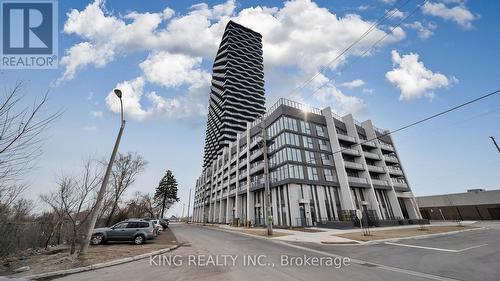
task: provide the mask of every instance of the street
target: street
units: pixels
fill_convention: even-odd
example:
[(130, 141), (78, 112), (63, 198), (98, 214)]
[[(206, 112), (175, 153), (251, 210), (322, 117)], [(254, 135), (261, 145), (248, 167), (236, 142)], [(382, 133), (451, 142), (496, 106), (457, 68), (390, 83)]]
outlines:
[[(171, 226), (178, 240), (188, 244), (163, 257), (153, 258), (88, 272), (66, 276), (57, 280), (139, 280), (161, 278), (172, 280), (253, 280), (257, 279), (262, 280), (496, 280), (500, 270), (492, 263), (498, 260), (499, 225), (492, 226), (487, 230), (471, 231), (451, 236), (445, 236), (416, 240), (407, 240), (398, 243), (412, 245), (425, 245), (428, 249), (386, 244), (380, 244), (369, 246), (331, 246), (306, 244), (294, 245), (281, 242), (275, 242), (197, 225), (175, 224)], [(289, 263), (291, 257), (336, 257), (336, 254), (352, 258), (351, 262), (338, 268), (334, 265), (324, 265), (317, 266), (307, 265), (281, 266), (281, 255), (285, 256)], [(262, 264), (250, 265), (244, 262), (245, 257), (264, 255)], [(431, 246), (457, 250), (457, 252), (436, 251)], [(165, 263), (167, 259), (175, 260), (174, 256), (178, 258), (176, 265)], [(471, 245), (484, 245), (489, 245), (467, 249)]]

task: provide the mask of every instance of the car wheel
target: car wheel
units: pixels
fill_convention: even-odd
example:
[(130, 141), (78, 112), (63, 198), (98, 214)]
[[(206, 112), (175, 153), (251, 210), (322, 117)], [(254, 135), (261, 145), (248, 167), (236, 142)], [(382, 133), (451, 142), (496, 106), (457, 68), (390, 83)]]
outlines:
[(92, 245), (98, 245), (103, 243), (104, 237), (102, 234), (96, 234), (91, 237), (91, 241)]
[(139, 235), (135, 236), (134, 240), (134, 244), (137, 245), (139, 245), (145, 242), (143, 241), (145, 240), (143, 236), (142, 235)]

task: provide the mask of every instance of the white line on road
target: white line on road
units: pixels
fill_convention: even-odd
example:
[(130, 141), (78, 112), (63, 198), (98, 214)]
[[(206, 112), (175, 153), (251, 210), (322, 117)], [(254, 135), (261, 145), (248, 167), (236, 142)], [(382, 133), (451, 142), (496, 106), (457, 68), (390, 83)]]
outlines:
[(438, 251), (448, 252), (457, 253), (472, 249), (488, 245), (489, 244), (484, 244), (470, 247), (459, 250), (448, 249), (431, 247), (421, 246), (415, 245), (405, 244), (390, 242), (385, 242), (384, 244), (399, 246), (406, 247), (424, 249)]

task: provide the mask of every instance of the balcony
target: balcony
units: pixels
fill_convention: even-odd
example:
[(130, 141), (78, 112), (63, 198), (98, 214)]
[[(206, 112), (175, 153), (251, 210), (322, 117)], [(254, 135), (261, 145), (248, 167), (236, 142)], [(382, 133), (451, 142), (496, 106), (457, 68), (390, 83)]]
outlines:
[(264, 162), (262, 161), (260, 161), (251, 165), (250, 174), (251, 175), (263, 169), (264, 167)]
[(402, 172), (401, 168), (391, 166), (387, 166), (389, 173), (395, 175), (403, 175), (403, 170)]
[(327, 151), (329, 151), (330, 150), (328, 145), (323, 144), (319, 144), (319, 146), (320, 150)]
[(396, 178), (393, 178), (391, 179), (394, 186), (394, 187), (405, 188), (409, 188), (407, 183), (404, 180)]
[(258, 150), (254, 150), (252, 154), (251, 152), (250, 159), (250, 161), (252, 161), (258, 157), (262, 155), (262, 150), (260, 149), (256, 149)]
[(362, 145), (364, 145), (370, 147), (375, 148), (377, 147), (375, 142), (373, 141), (362, 141)]
[(394, 147), (391, 145), (383, 142), (379, 142), (382, 149), (384, 149), (390, 151), (394, 151)]
[(375, 179), (371, 179), (372, 183), (375, 185), (386, 186), (390, 186), (389, 182), (386, 180)]
[(386, 162), (397, 163), (399, 163), (399, 161), (397, 157), (396, 156), (384, 155), (384, 158)]
[(341, 146), (342, 153), (348, 155), (356, 156), (360, 156), (360, 154), (358, 150), (350, 148), (342, 147)]
[(349, 176), (348, 179), (349, 183), (355, 183), (368, 184), (368, 180), (365, 178), (361, 178)]
[(364, 151), (364, 156), (367, 158), (371, 159), (380, 160), (380, 156), (378, 154)]
[(364, 168), (362, 164), (348, 161), (344, 161), (344, 164), (346, 168), (348, 168), (358, 170), (364, 170)]
[(246, 190), (248, 185), (246, 184), (242, 185), (239, 186), (239, 191), (245, 191)]
[(347, 141), (352, 143), (356, 143), (356, 139), (353, 137), (341, 134), (338, 134), (338, 138), (341, 140)]
[(385, 173), (385, 169), (384, 168), (379, 166), (367, 165), (369, 171), (379, 173)]
[(247, 174), (245, 169), (244, 173), (240, 173), (238, 179), (241, 180), (245, 178), (246, 178)]

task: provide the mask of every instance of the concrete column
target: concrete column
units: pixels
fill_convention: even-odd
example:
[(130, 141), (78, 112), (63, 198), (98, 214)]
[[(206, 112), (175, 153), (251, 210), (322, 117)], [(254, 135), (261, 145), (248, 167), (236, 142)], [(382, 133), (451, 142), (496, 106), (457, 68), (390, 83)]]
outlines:
[(247, 158), (246, 156), (247, 170), (246, 169), (247, 177), (247, 204), (246, 206), (247, 220), (254, 221), (254, 211), (253, 213), (254, 202), (253, 197), (250, 191), (250, 127), (251, 123), (247, 122), (246, 139), (246, 147), (245, 147)]
[[(272, 195), (272, 209), (273, 225), (277, 225), (278, 223), (278, 218), (279, 214), (278, 209), (278, 187), (270, 187), (270, 191)], [(265, 200), (265, 195), (264, 198)]]
[(320, 222), (323, 218), (326, 219), (328, 218), (327, 213), (326, 205), (325, 201), (327, 197), (324, 191), (325, 191), (324, 186), (316, 186), (317, 196), (318, 194), (317, 200), (317, 204), (319, 207), (320, 212), (321, 210), (321, 216), (319, 216), (319, 220)]
[(334, 119), (332, 111), (330, 107), (326, 107), (321, 111), (326, 120), (327, 130), (330, 142), (331, 150), (333, 153), (333, 157), (335, 165), (335, 168), (340, 187), (340, 192), (341, 206), (343, 210), (354, 210), (355, 208), (349, 186), (347, 172), (346, 174), (345, 168), (344, 161), (341, 153), (334, 153), (341, 150), (337, 134), (334, 123)]
[(290, 211), (290, 215), (291, 223), (290, 221), (291, 226), (298, 226), (298, 222), (297, 219), (300, 218), (299, 209), (299, 199), (298, 195), (300, 186), (296, 184), (288, 184), (288, 194), (290, 201), (290, 205), (289, 207)]

